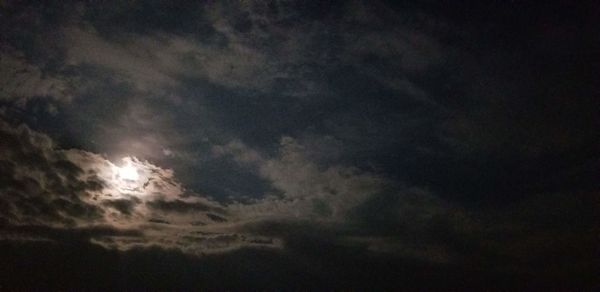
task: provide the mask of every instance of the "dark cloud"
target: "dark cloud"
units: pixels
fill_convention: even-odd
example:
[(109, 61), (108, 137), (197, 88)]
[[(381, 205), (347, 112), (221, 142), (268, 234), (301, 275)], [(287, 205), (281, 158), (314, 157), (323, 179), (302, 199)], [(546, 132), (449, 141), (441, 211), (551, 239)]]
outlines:
[(0, 143), (2, 154), (0, 170), (2, 174), (2, 199), (8, 211), (2, 216), (11, 221), (34, 224), (38, 223), (43, 224), (54, 222), (74, 224), (77, 219), (96, 220), (102, 216), (102, 210), (83, 201), (102, 186), (95, 180), (78, 179), (83, 171), (61, 152), (54, 149), (53, 142), (46, 136), (33, 132), (27, 127), (22, 125), (15, 128), (3, 121), (0, 121)]
[(164, 224), (169, 224), (171, 223), (165, 220), (153, 218), (151, 219), (148, 220), (148, 221), (153, 223)]
[(122, 229), (115, 229), (114, 227), (107, 225), (100, 225), (91, 227), (77, 228), (65, 228), (36, 225), (22, 225), (18, 226), (3, 226), (3, 230), (5, 234), (28, 235), (37, 236), (60, 242), (66, 242), (71, 241), (84, 243), (88, 240), (95, 237), (110, 236), (115, 236), (138, 237), (142, 235), (141, 231)]
[(122, 199), (110, 200), (104, 201), (104, 204), (113, 208), (124, 214), (129, 215), (132, 213), (133, 209), (136, 205), (140, 203), (140, 200), (136, 198), (133, 198), (129, 199)]
[(203, 211), (208, 211), (221, 213), (225, 212), (224, 210), (204, 203), (193, 203), (187, 202), (180, 200), (169, 201), (161, 200), (157, 200), (146, 203), (148, 206), (155, 209), (167, 212), (172, 212), (185, 213)]
[(225, 222), (228, 220), (218, 215), (209, 213), (205, 215), (210, 218), (212, 220), (216, 222)]

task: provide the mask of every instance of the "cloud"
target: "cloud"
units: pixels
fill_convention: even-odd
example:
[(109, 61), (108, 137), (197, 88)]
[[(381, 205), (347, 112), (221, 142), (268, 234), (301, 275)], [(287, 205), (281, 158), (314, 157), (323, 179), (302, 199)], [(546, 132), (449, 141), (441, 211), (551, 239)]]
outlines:
[[(118, 177), (118, 166), (100, 155), (80, 150), (58, 150), (51, 139), (24, 126), (15, 128), (3, 121), (1, 131), (4, 153), (1, 166), (4, 182), (2, 203), (4, 224), (12, 229), (10, 240), (33, 238), (41, 240), (60, 240), (60, 236), (50, 236), (38, 231), (45, 228), (77, 232), (103, 225), (115, 232), (93, 232), (81, 238), (111, 249), (127, 250), (155, 246), (167, 249), (176, 249), (196, 255), (228, 251), (245, 247), (262, 248), (282, 248), (294, 242), (287, 232), (266, 231), (251, 226), (268, 222), (279, 224), (286, 222), (310, 222), (328, 227), (324, 239), (343, 230), (348, 235), (335, 240), (341, 244), (368, 244), (372, 251), (425, 257), (426, 252), (415, 247), (411, 250), (392, 248), (400, 243), (409, 244), (401, 237), (382, 238), (389, 233), (379, 233), (380, 238), (376, 240), (377, 229), (372, 230), (369, 224), (380, 222), (364, 216), (369, 212), (359, 209), (381, 196), (386, 184), (385, 180), (376, 175), (341, 166), (324, 167), (307, 157), (309, 152), (294, 139), (287, 137), (282, 138), (279, 154), (269, 159), (238, 142), (215, 148), (215, 155), (231, 155), (239, 163), (253, 164), (257, 172), (281, 192), (281, 196), (270, 196), (244, 203), (239, 202), (223, 205), (186, 190), (177, 182), (173, 172), (134, 158), (126, 158), (122, 165), (133, 165), (140, 176), (139, 182), (123, 182)], [(379, 212), (396, 212), (394, 217), (385, 217), (398, 226), (412, 226), (412, 230), (419, 230), (439, 214), (444, 214), (445, 207), (428, 194), (414, 192), (398, 202), (382, 208)], [(18, 226), (32, 226), (16, 232)], [(136, 233), (122, 233), (118, 230), (129, 230)], [(369, 232), (359, 231), (367, 225)]]
[[(95, 65), (99, 65), (115, 71), (125, 77), (138, 89), (142, 91), (156, 90), (175, 85), (176, 81), (169, 75), (177, 72), (177, 62), (171, 58), (161, 60), (158, 56), (153, 54), (154, 50), (162, 48), (164, 49), (168, 48), (168, 42), (161, 46), (157, 47), (161, 42), (146, 43), (145, 45), (154, 46), (153, 51), (143, 47), (145, 39), (139, 39), (137, 43), (125, 43), (111, 42), (104, 39), (94, 32), (73, 27), (63, 30), (66, 37), (67, 53), (67, 64), (72, 65), (88, 64)], [(150, 42), (153, 40), (148, 40), (145, 42)]]
[(122, 214), (126, 215), (130, 215), (133, 211), (136, 206), (136, 205), (140, 203), (140, 200), (134, 197), (131, 197), (131, 199), (123, 199), (107, 200), (102, 203), (105, 205), (113, 208)]
[(36, 132), (23, 125), (16, 127), (0, 120), (0, 171), (1, 177), (0, 222), (7, 235), (4, 240), (28, 239), (61, 241), (61, 233), (67, 238), (73, 233), (85, 233), (81, 238), (106, 247), (124, 250), (144, 246), (156, 246), (176, 249), (195, 254), (215, 253), (250, 246), (275, 248), (279, 246), (276, 240), (250, 235), (242, 235), (230, 230), (231, 216), (224, 206), (186, 190), (175, 180), (173, 172), (134, 158), (125, 158), (124, 165), (134, 166), (139, 175), (139, 181), (127, 181), (119, 177), (119, 167), (100, 155), (80, 150), (67, 150), (57, 149), (52, 140), (45, 135)]
[[(93, 65), (109, 69), (123, 77), (141, 92), (165, 94), (182, 85), (181, 80), (201, 79), (226, 88), (248, 90), (302, 98), (314, 95), (333, 94), (332, 88), (326, 80), (328, 75), (350, 66), (389, 87), (427, 101), (426, 92), (408, 79), (408, 75), (421, 72), (441, 59), (441, 46), (436, 40), (422, 32), (403, 26), (392, 31), (388, 28), (367, 26), (358, 30), (351, 15), (357, 12), (350, 4), (347, 9), (339, 8), (350, 17), (340, 19), (340, 26), (330, 26), (304, 18), (295, 11), (296, 5), (283, 1), (268, 5), (259, 1), (251, 1), (246, 3), (218, 2), (208, 4), (202, 9), (195, 7), (198, 19), (203, 19), (212, 29), (210, 35), (197, 35), (168, 30), (124, 32), (115, 26), (108, 34), (105, 30), (110, 23), (96, 23), (92, 20), (83, 20), (78, 24), (65, 27), (62, 31), (65, 37), (66, 63), (72, 66)], [(400, 61), (382, 67), (383, 62), (363, 61), (373, 56), (383, 59)], [(126, 6), (120, 14), (129, 15)], [(213, 34), (218, 34), (221, 41), (215, 41)], [(95, 25), (104, 30), (97, 31)]]
[(393, 182), (379, 174), (341, 165), (323, 158), (318, 152), (333, 153), (337, 151), (324, 146), (330, 145), (344, 146), (325, 139), (312, 137), (302, 144), (292, 137), (282, 137), (277, 153), (273, 158), (250, 148), (240, 141), (233, 141), (227, 144), (213, 147), (213, 155), (228, 158), (254, 169), (255, 173), (268, 181), (281, 193), (268, 194), (263, 198), (229, 204), (228, 208), (242, 220), (238, 224), (240, 230), (260, 235), (283, 239), (285, 249), (307, 248), (307, 242), (318, 242), (324, 246), (333, 245), (342, 249), (360, 247), (367, 254), (385, 255), (410, 260), (441, 264), (449, 264), (469, 257), (463, 249), (463, 245), (473, 244), (477, 245), (483, 229), (477, 218), (465, 208), (442, 199), (435, 193), (425, 188)]
[(188, 202), (181, 200), (174, 200), (170, 201), (160, 200), (156, 200), (147, 203), (151, 208), (159, 210), (166, 212), (185, 213), (201, 211), (209, 211), (223, 213), (224, 211), (223, 209), (209, 204), (198, 202)]
[(256, 151), (249, 148), (239, 141), (234, 141), (226, 145), (213, 147), (213, 154), (219, 156), (228, 155), (237, 162), (252, 165), (259, 176), (269, 181), (274, 188), (282, 192), (282, 198), (275, 195), (256, 200), (254, 204), (233, 204), (232, 209), (240, 208), (240, 213), (250, 216), (287, 216), (304, 218), (309, 217), (324, 219), (339, 220), (343, 219), (347, 211), (361, 204), (368, 198), (378, 193), (385, 184), (385, 180), (374, 174), (366, 173), (354, 168), (335, 165), (326, 167), (322, 166), (308, 158), (305, 150), (296, 140), (290, 137), (282, 137), (278, 156), (273, 158), (265, 158)]
[(71, 87), (67, 78), (63, 76), (46, 73), (38, 66), (28, 61), (22, 53), (8, 46), (2, 46), (0, 49), (0, 101), (12, 101), (20, 103), (24, 103), (28, 100), (35, 97), (42, 97), (61, 102), (69, 102), (73, 97)]
[(100, 35), (88, 26), (87, 28), (69, 27), (63, 30), (66, 38), (67, 56), (67, 64), (72, 66), (93, 65), (109, 69), (118, 74), (133, 85), (135, 89), (145, 93), (166, 94), (168, 90), (181, 86), (181, 78), (204, 78), (216, 84), (232, 87), (251, 88), (260, 88), (265, 86), (266, 79), (269, 74), (269, 65), (263, 54), (251, 48), (231, 44), (226, 47), (216, 47), (202, 43), (192, 38), (166, 33), (158, 33), (150, 35), (133, 34), (127, 35), (122, 38), (108, 39)]
[(103, 213), (102, 209), (85, 202), (100, 187), (97, 181), (78, 179), (82, 172), (80, 168), (69, 160), (62, 152), (53, 150), (53, 142), (46, 136), (32, 131), (24, 126), (13, 128), (1, 120), (0, 127), (2, 162), (0, 169), (2, 173), (2, 204), (6, 209), (2, 216), (10, 222), (17, 222), (21, 224), (45, 224), (76, 225), (82, 220), (93, 223), (101, 219)]

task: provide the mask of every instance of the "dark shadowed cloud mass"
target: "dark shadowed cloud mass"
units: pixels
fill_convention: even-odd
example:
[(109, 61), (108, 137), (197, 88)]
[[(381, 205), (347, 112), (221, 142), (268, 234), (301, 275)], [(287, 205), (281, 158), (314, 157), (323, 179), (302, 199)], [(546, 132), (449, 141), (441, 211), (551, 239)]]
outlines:
[(295, 290), (484, 290), (599, 289), (600, 179), (600, 88), (597, 81), (600, 64), (599, 5), (591, 1), (361, 1), (8, 1), (0, 2), (0, 289)]

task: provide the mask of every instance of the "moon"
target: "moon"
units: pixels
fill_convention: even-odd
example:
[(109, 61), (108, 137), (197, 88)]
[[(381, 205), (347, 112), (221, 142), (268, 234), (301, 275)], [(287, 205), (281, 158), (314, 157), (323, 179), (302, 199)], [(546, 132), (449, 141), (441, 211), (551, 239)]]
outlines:
[(130, 164), (128, 164), (118, 169), (118, 173), (119, 177), (123, 180), (136, 182), (139, 178), (139, 175), (137, 169), (133, 166)]

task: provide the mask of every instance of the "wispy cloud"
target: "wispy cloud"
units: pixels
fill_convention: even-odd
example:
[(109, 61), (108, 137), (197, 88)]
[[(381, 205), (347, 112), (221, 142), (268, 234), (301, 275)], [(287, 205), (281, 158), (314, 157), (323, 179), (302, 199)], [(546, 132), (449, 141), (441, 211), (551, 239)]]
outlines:
[(59, 75), (50, 75), (44, 72), (36, 65), (29, 62), (19, 51), (7, 46), (0, 47), (0, 100), (9, 101), (15, 101), (19, 103), (25, 103), (29, 99), (36, 97), (42, 97), (63, 102), (69, 102), (73, 97), (71, 88), (67, 78)]

